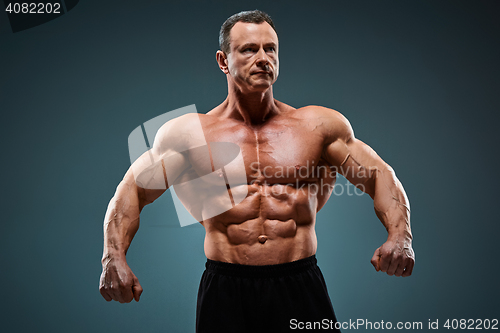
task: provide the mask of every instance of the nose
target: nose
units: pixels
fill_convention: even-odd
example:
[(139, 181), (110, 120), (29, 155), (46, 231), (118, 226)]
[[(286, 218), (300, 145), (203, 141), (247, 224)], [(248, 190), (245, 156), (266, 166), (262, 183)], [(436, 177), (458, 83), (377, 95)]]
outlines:
[(262, 48), (258, 51), (257, 56), (257, 60), (256, 64), (259, 66), (267, 67), (270, 63), (268, 56), (263, 48)]

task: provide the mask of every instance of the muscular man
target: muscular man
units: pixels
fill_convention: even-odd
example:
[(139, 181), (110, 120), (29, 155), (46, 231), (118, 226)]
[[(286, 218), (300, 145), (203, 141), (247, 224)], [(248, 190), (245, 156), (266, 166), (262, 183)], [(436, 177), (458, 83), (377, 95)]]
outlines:
[[(197, 312), (197, 332), (288, 331), (291, 318), (299, 321), (336, 320), (321, 272), (316, 264), (317, 239), (315, 232), (316, 213), (322, 208), (330, 196), (337, 172), (373, 198), (376, 214), (389, 233), (387, 241), (375, 251), (371, 261), (376, 270), (402, 277), (411, 275), (414, 263), (408, 199), (392, 168), (381, 159), (371, 148), (356, 138), (347, 119), (338, 112), (324, 107), (310, 106), (297, 109), (274, 99), (272, 87), (279, 74), (278, 37), (273, 23), (268, 15), (258, 10), (233, 15), (222, 26), (219, 39), (221, 49), (215, 53), (218, 65), (227, 78), (228, 95), (224, 102), (206, 114), (187, 114), (164, 124), (156, 136), (152, 149), (134, 163), (118, 187), (108, 207), (104, 223), (104, 248), (100, 292), (107, 301), (131, 302), (140, 298), (142, 288), (126, 262), (126, 252), (139, 226), (139, 215), (144, 206), (152, 202), (170, 186), (183, 183), (188, 194), (183, 201), (188, 209), (206, 229), (205, 250), (207, 262), (199, 289)], [(246, 178), (240, 185), (224, 189), (231, 199), (232, 206), (213, 215), (206, 212), (222, 204), (217, 190), (212, 191), (210, 205), (200, 200), (189, 202), (189, 190), (194, 196), (199, 190), (190, 187), (186, 181), (218, 171), (225, 181), (238, 171), (235, 163), (218, 168), (214, 151), (216, 143), (231, 143), (237, 145)], [(205, 185), (197, 183), (198, 187), (209, 188), (212, 181), (206, 180)], [(138, 173), (148, 175), (146, 181)], [(236, 203), (234, 197), (243, 195)], [(163, 188), (154, 182), (164, 183)]]

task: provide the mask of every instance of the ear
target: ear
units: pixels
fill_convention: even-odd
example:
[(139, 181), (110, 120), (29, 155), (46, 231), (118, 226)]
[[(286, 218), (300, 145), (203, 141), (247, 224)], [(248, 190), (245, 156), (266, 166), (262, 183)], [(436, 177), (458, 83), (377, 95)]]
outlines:
[(226, 74), (229, 74), (228, 66), (228, 62), (226, 54), (223, 51), (219, 50), (218, 50), (216, 54), (216, 60), (222, 72)]

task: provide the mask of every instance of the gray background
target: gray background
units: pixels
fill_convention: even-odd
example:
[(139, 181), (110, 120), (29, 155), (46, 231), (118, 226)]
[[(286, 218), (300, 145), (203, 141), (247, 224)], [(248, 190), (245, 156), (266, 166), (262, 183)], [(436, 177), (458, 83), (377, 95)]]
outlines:
[(143, 211), (140, 229), (128, 253), (128, 262), (145, 289), (139, 304), (106, 303), (98, 291), (102, 245), (102, 223), (108, 201), (130, 164), (126, 137), (135, 127), (159, 114), (194, 103), (204, 113), (223, 101), (227, 92), (226, 82), (215, 61), (218, 30), (224, 20), (237, 11), (257, 8), (268, 12), (275, 21), (280, 37), (281, 74), (274, 88), (276, 98), (297, 107), (313, 104), (334, 108), (350, 119), (357, 137), (371, 145), (396, 171), (411, 201), (416, 264), (412, 277), (403, 279), (375, 272), (369, 261), (375, 249), (385, 241), (386, 231), (375, 216), (369, 196), (334, 196), (317, 216), (318, 258), (339, 320), (416, 321), (440, 320), (441, 326), (446, 318), (499, 318), (498, 218), (495, 212), (498, 164), (499, 76), (499, 6), (497, 1), (369, 1), (235, 2), (82, 1), (70, 12), (43, 25), (13, 35), (4, 12), (0, 16), (2, 174), (0, 256), (2, 299), (0, 315), (3, 332), (193, 332), (197, 290), (205, 259), (203, 252), (204, 229), (199, 225), (180, 228), (168, 193)]

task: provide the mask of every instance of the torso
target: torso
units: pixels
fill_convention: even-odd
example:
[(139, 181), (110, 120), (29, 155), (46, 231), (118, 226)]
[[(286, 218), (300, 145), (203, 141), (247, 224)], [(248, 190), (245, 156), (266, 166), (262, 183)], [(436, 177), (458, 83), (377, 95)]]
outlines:
[[(261, 265), (285, 263), (308, 257), (315, 254), (317, 246), (315, 227), (316, 214), (329, 198), (336, 174), (321, 157), (325, 143), (325, 137), (321, 119), (309, 115), (306, 109), (294, 109), (287, 106), (282, 113), (274, 116), (261, 125), (251, 127), (239, 121), (219, 117), (215, 111), (200, 117), (206, 141), (210, 143), (231, 142), (240, 147), (246, 173), (246, 182), (230, 187), (230, 194), (236, 197), (239, 192), (248, 192), (245, 198), (231, 209), (201, 222), (206, 229), (205, 252), (207, 258), (219, 261), (251, 265)], [(229, 178), (232, 172), (231, 167), (226, 167), (224, 171)]]

